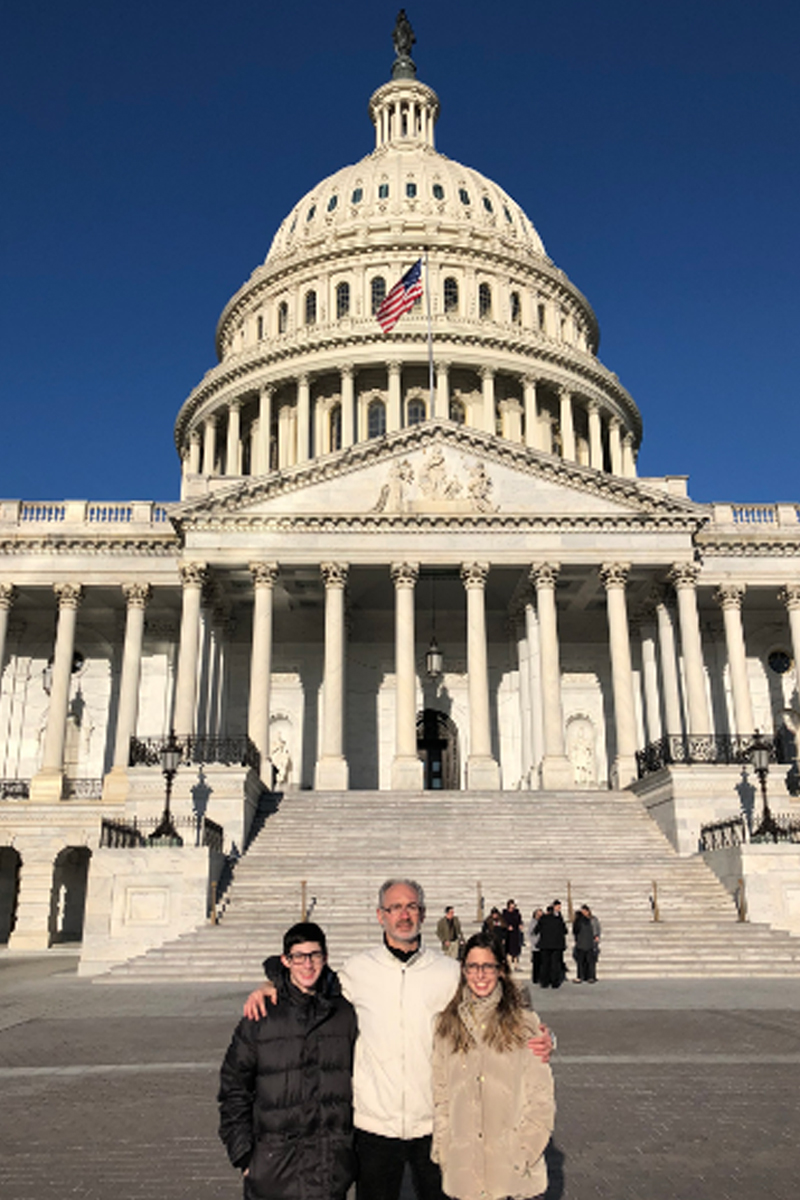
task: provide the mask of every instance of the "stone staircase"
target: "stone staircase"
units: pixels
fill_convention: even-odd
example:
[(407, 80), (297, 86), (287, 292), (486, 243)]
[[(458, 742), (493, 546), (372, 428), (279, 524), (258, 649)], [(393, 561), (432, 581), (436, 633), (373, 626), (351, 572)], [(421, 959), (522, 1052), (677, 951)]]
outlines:
[[(680, 858), (634, 796), (610, 792), (504, 792), (484, 793), (301, 792), (265, 799), (250, 846), (237, 865), (220, 907), (219, 924), (206, 926), (116, 968), (102, 978), (107, 982), (183, 979), (259, 981), (263, 957), (279, 949), (283, 929), (300, 918), (303, 880), (313, 917), (326, 931), (332, 965), (337, 966), (352, 951), (375, 944), (379, 936), (375, 915), (377, 889), (388, 876), (414, 877), (424, 885), (428, 907), (427, 938), (435, 945), (434, 927), (446, 904), (454, 904), (467, 934), (477, 929), (477, 896), (482, 893), (487, 910), (514, 897), (527, 923), (533, 908), (560, 897), (566, 913), (569, 886), (574, 904), (589, 903), (602, 923), (603, 937), (599, 973), (602, 978), (682, 976), (800, 976), (800, 940), (766, 927), (739, 922), (732, 898), (700, 858)], [(654, 923), (649, 899), (656, 882), (661, 920)], [(529, 960), (526, 947), (522, 961), (527, 974)]]

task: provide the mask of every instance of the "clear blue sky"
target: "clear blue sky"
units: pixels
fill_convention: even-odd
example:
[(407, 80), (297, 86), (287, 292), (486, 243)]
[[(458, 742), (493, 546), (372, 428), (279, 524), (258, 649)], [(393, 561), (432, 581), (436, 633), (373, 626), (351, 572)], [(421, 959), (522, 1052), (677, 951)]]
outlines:
[[(396, 5), (372, 2), (281, 4), (248, 0), (0, 0), (0, 162), (0, 495), (9, 498), (176, 499), (180, 477), (171, 432), (178, 407), (214, 360), (215, 321), (227, 299), (263, 259), (277, 225), (299, 196), (326, 175), (369, 152), (373, 143), (366, 107), (370, 93), (389, 77)], [(524, 0), (489, 6), (468, 0), (409, 1), (420, 77), (441, 95), (437, 148), (497, 180), (528, 212), (552, 257), (591, 300), (601, 324), (600, 357), (631, 391), (644, 416), (640, 474), (688, 474), (695, 500), (800, 500), (800, 415), (796, 368), (800, 312), (800, 6), (793, 0), (574, 0), (569, 4)]]

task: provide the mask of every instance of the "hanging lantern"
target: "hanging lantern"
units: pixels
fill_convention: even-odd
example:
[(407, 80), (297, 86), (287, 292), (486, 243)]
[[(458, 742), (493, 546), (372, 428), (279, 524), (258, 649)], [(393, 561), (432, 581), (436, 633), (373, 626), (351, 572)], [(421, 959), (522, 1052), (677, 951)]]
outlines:
[(433, 636), (426, 654), (426, 671), (429, 677), (436, 677), (441, 675), (443, 671), (443, 656), (438, 646), (435, 636)]

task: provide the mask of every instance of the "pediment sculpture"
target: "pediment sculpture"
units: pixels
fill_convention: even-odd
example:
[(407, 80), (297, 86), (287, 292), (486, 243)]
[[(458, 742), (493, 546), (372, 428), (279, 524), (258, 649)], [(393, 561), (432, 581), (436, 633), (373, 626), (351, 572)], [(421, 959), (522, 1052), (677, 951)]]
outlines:
[(493, 482), (483, 462), (462, 459), (463, 470), (450, 470), (441, 446), (433, 446), (426, 454), (417, 472), (408, 458), (393, 462), (371, 512), (391, 514), (402, 513), (495, 513), (499, 508), (491, 500)]

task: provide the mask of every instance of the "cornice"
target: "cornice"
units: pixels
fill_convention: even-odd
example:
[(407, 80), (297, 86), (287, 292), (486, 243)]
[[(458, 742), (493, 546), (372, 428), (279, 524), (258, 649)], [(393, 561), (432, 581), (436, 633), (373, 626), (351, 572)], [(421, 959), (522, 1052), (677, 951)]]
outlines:
[(151, 557), (178, 557), (182, 543), (175, 537), (164, 539), (155, 534), (150, 537), (145, 535), (135, 538), (103, 538), (74, 536), (70, 537), (57, 536), (34, 538), (27, 537), (0, 539), (0, 553), (5, 555), (42, 554), (64, 556), (73, 554), (122, 556), (127, 555)]
[(696, 542), (704, 557), (766, 557), (787, 558), (800, 557), (800, 539), (784, 537), (767, 538), (755, 536), (751, 539), (742, 536), (726, 538), (712, 537), (702, 535)]

